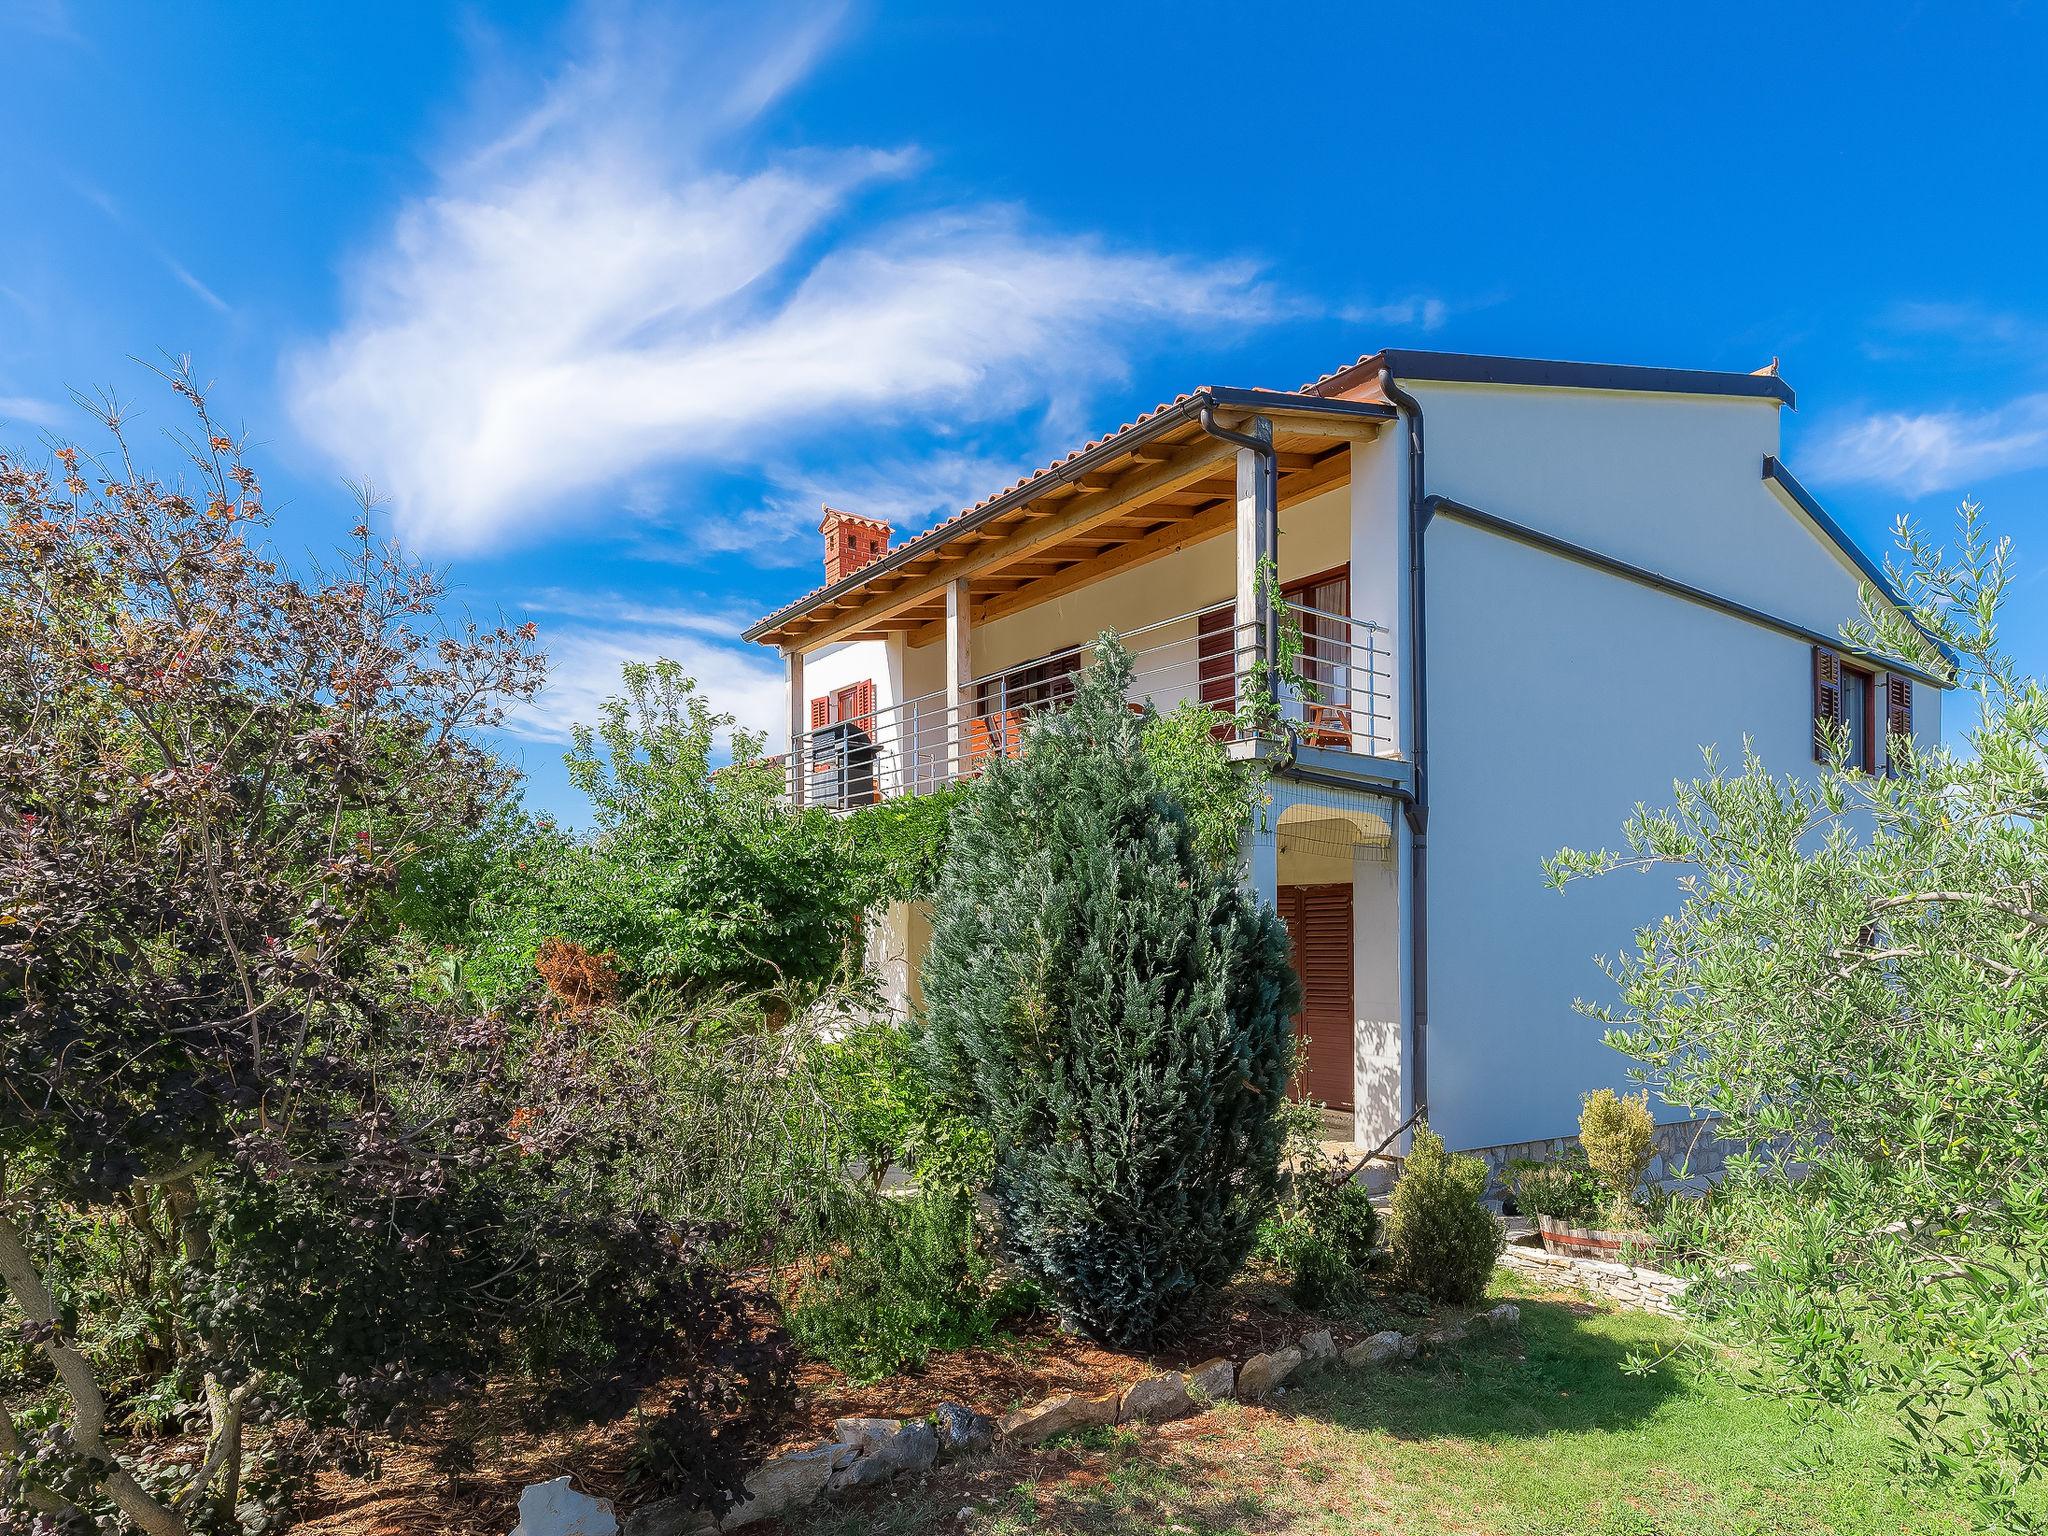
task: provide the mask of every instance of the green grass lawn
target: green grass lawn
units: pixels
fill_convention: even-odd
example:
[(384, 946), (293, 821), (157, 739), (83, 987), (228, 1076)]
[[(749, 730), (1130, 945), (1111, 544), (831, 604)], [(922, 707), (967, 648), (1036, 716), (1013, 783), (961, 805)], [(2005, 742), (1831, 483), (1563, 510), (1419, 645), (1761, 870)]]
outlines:
[(1745, 1397), (1716, 1376), (1669, 1363), (1647, 1378), (1622, 1373), (1623, 1358), (1668, 1344), (1673, 1326), (1657, 1318), (1526, 1296), (1504, 1280), (1497, 1293), (1522, 1301), (1519, 1333), (1483, 1335), (1401, 1368), (1326, 1372), (1265, 1406), (1230, 1404), (1159, 1430), (1119, 1430), (1031, 1453), (1004, 1453), (844, 1505), (821, 1504), (793, 1529), (806, 1536), (943, 1530), (989, 1536), (1052, 1532), (1227, 1536), (1236, 1532), (1482, 1533), (1486, 1536), (1778, 1536), (1782, 1533), (1968, 1532), (1971, 1523), (1897, 1484), (1884, 1468), (1881, 1438), (1874, 1429), (1814, 1430), (1779, 1406)]

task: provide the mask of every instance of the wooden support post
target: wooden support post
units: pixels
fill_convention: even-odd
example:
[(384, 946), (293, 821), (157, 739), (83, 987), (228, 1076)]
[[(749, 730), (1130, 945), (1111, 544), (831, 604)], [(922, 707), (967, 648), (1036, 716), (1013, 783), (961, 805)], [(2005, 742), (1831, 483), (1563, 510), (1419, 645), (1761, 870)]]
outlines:
[(801, 651), (793, 646), (783, 649), (785, 663), (788, 725), (788, 748), (787, 755), (790, 804), (800, 810), (805, 802), (807, 768), (805, 747), (809, 728), (808, 705), (804, 688), (804, 659)]
[[(1245, 673), (1257, 662), (1264, 661), (1264, 690), (1270, 698), (1276, 681), (1273, 670), (1277, 626), (1269, 595), (1259, 592), (1259, 572), (1269, 561), (1277, 571), (1277, 507), (1274, 502), (1276, 476), (1268, 473), (1264, 456), (1248, 448), (1239, 448), (1235, 456), (1236, 485), (1236, 593), (1234, 613), (1233, 654), (1242, 698)], [(1262, 417), (1251, 422), (1250, 434), (1271, 442), (1271, 422)]]
[(968, 723), (971, 716), (972, 652), (972, 617), (967, 580), (963, 577), (951, 581), (946, 588), (946, 650), (948, 721), (950, 752), (950, 778), (957, 781), (966, 775), (968, 768)]

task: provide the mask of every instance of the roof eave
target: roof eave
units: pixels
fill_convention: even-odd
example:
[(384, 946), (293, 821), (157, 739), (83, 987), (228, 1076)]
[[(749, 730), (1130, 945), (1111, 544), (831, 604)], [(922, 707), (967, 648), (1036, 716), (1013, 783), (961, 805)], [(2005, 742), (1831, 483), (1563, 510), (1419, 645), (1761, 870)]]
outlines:
[(1423, 382), (1485, 384), (1767, 399), (1792, 408), (1796, 399), (1790, 386), (1776, 374), (1682, 369), (1386, 348), (1318, 380), (1308, 389), (1335, 392), (1369, 380), (1386, 368), (1398, 379)]
[(1063, 484), (1082, 477), (1103, 464), (1199, 416), (1203, 408), (1289, 411), (1355, 420), (1388, 421), (1397, 414), (1391, 407), (1374, 402), (1338, 400), (1291, 392), (1205, 385), (1065, 461), (1049, 467), (989, 501), (914, 538), (839, 581), (770, 614), (742, 631), (741, 638), (752, 643), (801, 615), (835, 600)]

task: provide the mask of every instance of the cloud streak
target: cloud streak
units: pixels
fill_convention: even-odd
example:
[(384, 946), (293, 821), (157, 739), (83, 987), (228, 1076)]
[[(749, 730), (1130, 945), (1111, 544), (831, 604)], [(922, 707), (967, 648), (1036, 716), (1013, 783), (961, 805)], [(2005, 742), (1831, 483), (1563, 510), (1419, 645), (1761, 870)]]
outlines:
[[(1040, 230), (1022, 210), (983, 203), (878, 212), (919, 170), (915, 151), (850, 146), (750, 156), (742, 140), (827, 45), (830, 31), (817, 23), (717, 67), (632, 27), (599, 34), (524, 117), (477, 137), (484, 147), (451, 163), (352, 270), (340, 327), (286, 360), (286, 388), (299, 431), (350, 473), (366, 473), (392, 493), (402, 533), (428, 549), (461, 554), (531, 541), (551, 528), (592, 520), (624, 485), (692, 469), (811, 463), (850, 427), (972, 425), (1040, 406), (1056, 413), (1126, 370), (1133, 347), (1167, 329), (1259, 323), (1280, 307), (1250, 263), (1201, 261)], [(708, 524), (695, 530), (710, 547), (729, 546), (742, 533)], [(805, 490), (831, 473), (782, 471)], [(646, 82), (667, 79), (667, 95), (648, 105)]]
[(1912, 495), (1966, 490), (1976, 483), (2005, 474), (2048, 467), (2048, 392), (2027, 394), (1991, 409), (1874, 413), (1835, 425), (1806, 455), (1817, 479), (1882, 485)]
[(786, 745), (782, 673), (768, 653), (729, 641), (740, 620), (736, 614), (660, 608), (621, 598), (563, 600), (542, 593), (527, 605), (533, 612), (567, 615), (543, 626), (548, 661), (547, 684), (538, 698), (510, 713), (504, 728), (512, 736), (545, 743), (568, 743), (574, 724), (595, 725), (602, 700), (620, 692), (623, 665), (665, 658), (678, 662), (717, 707), (734, 715), (740, 727), (764, 733), (773, 752)]

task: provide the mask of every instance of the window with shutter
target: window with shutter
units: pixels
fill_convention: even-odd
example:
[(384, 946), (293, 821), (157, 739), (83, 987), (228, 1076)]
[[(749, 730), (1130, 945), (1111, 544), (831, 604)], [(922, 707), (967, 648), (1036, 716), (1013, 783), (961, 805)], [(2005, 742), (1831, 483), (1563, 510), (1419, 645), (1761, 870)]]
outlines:
[(1812, 654), (1813, 755), (1816, 762), (1825, 762), (1830, 758), (1833, 739), (1841, 730), (1843, 719), (1842, 667), (1838, 654), (1824, 647), (1814, 646)]
[[(1198, 617), (1197, 672), (1200, 703), (1226, 715), (1235, 712), (1235, 669), (1233, 651), (1234, 607), (1227, 605), (1202, 612)], [(1235, 734), (1232, 726), (1220, 724), (1212, 732), (1220, 739), (1228, 740)]]
[(1892, 741), (1903, 739), (1910, 745), (1913, 733), (1913, 696), (1911, 679), (1897, 674), (1889, 674), (1885, 680), (1887, 741), (1885, 759), (1888, 774), (1900, 771), (1903, 765), (1893, 754)]
[(820, 696), (810, 699), (809, 712), (811, 730), (816, 730), (830, 723), (830, 701), (828, 697)]
[(1848, 664), (1836, 652), (1821, 646), (1813, 647), (1813, 736), (1815, 761), (1829, 761), (1834, 738), (1846, 740), (1845, 767), (1875, 774), (1886, 760), (1879, 733), (1885, 728), (1889, 710), (1881, 710), (1881, 703), (1888, 703), (1890, 694), (1880, 695), (1878, 675)]
[(873, 733), (875, 722), (875, 686), (872, 680), (862, 680), (847, 691), (847, 711), (843, 717), (850, 720), (869, 734)]

